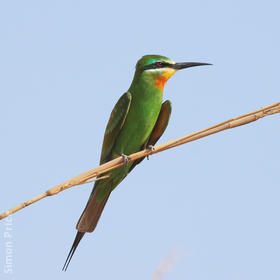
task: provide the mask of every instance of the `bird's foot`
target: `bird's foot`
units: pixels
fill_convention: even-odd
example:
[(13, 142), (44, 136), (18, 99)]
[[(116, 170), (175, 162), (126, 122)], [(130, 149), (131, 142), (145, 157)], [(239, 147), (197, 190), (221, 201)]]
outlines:
[[(146, 148), (149, 149), (151, 151), (151, 155), (152, 153), (155, 149), (153, 145), (150, 145)], [(147, 160), (149, 160), (149, 154), (147, 157)]]
[(122, 153), (120, 155), (123, 159), (123, 161), (126, 167), (128, 165), (130, 158), (126, 155)]

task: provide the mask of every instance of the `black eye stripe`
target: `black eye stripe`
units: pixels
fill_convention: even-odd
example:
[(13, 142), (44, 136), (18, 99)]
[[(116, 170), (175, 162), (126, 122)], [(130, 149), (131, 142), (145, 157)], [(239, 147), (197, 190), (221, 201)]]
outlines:
[(153, 64), (157, 67), (162, 67), (163, 63), (161, 62), (156, 62)]
[(156, 62), (152, 64), (155, 65), (156, 68), (161, 68), (169, 66), (171, 64), (164, 62)]
[(159, 62), (155, 62), (151, 64), (147, 65), (143, 67), (143, 70), (154, 69), (158, 69), (167, 67), (171, 66), (171, 64), (166, 62), (161, 62), (157, 61)]

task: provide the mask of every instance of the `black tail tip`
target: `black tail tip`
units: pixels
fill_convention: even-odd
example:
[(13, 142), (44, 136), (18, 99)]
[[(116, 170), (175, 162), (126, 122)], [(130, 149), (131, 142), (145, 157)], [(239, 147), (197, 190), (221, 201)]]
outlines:
[(63, 271), (67, 272), (66, 271), (71, 260), (79, 243), (83, 237), (85, 233), (86, 232), (80, 232), (78, 231), (76, 235), (75, 239), (69, 253), (62, 269), (62, 271)]

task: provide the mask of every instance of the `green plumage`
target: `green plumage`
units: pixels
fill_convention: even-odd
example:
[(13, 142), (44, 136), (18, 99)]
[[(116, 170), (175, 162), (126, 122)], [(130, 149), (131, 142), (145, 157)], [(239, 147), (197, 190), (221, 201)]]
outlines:
[[(155, 79), (163, 73), (159, 72), (152, 75), (142, 70), (144, 66), (159, 60), (159, 59), (173, 63), (169, 58), (158, 56), (145, 56), (137, 63), (135, 75), (132, 83), (128, 91), (120, 97), (113, 110), (106, 128), (102, 148), (100, 164), (118, 157), (122, 154), (128, 155), (135, 152), (139, 151), (148, 140), (155, 125), (161, 109), (163, 92), (155, 85)], [(128, 165), (121, 167), (110, 172), (110, 177), (96, 182), (94, 187), (93, 192), (97, 192), (96, 200), (101, 203), (107, 196), (125, 177), (128, 173), (133, 163), (129, 163)], [(76, 229), (86, 231), (86, 229), (78, 224)], [(169, 114), (165, 117), (169, 120)], [(163, 130), (161, 134), (165, 131)]]
[[(122, 95), (114, 107), (107, 125), (105, 132), (101, 154), (100, 164), (107, 162), (123, 154), (127, 155), (139, 151), (148, 146), (156, 143), (167, 127), (171, 112), (171, 104), (169, 100), (162, 104), (163, 88), (165, 83), (177, 70), (192, 66), (205, 65), (200, 63), (176, 63), (167, 57), (156, 55), (146, 55), (138, 61), (133, 81), (127, 92)], [(105, 205), (111, 192), (127, 175), (136, 165), (140, 163), (143, 159), (141, 159), (109, 172), (110, 176), (108, 178), (95, 182), (95, 184), (86, 206), (76, 226), (78, 232), (63, 268), (65, 271), (77, 247), (85, 232), (92, 232), (95, 228)]]

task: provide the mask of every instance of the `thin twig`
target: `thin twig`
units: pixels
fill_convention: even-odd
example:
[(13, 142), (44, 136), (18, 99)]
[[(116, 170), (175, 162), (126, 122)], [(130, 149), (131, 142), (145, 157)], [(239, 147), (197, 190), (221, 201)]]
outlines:
[(158, 280), (163, 279), (164, 274), (170, 270), (175, 264), (176, 263), (183, 257), (179, 255), (179, 253), (177, 249), (173, 248), (169, 253), (168, 255), (160, 265), (152, 277), (152, 279), (150, 280)]
[[(155, 154), (174, 147), (217, 133), (224, 130), (247, 124), (269, 115), (280, 113), (280, 102), (271, 105), (266, 107), (241, 116), (229, 120), (210, 127), (173, 140), (167, 142), (154, 147), (152, 151), (150, 149), (146, 149), (136, 153), (129, 155), (128, 160), (130, 162), (140, 158), (142, 158), (152, 154)], [(46, 192), (18, 205), (10, 210), (5, 212), (0, 215), (0, 220), (22, 209), (27, 206), (36, 202), (43, 198), (57, 194), (60, 192), (73, 186), (79, 185), (95, 181), (93, 180), (89, 181), (91, 179), (105, 173), (117, 168), (125, 164), (122, 157), (117, 158), (79, 175), (56, 186), (46, 191)], [(96, 180), (100, 180), (109, 177), (107, 175), (94, 180)]]

